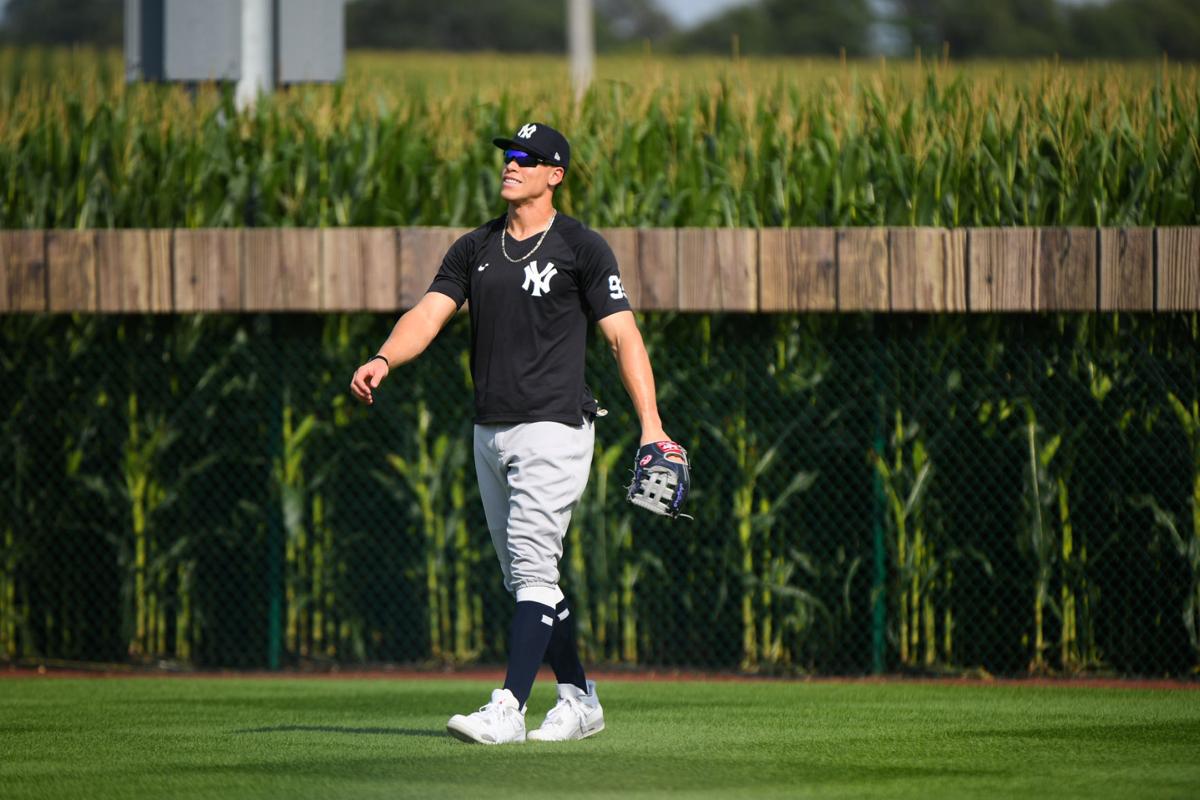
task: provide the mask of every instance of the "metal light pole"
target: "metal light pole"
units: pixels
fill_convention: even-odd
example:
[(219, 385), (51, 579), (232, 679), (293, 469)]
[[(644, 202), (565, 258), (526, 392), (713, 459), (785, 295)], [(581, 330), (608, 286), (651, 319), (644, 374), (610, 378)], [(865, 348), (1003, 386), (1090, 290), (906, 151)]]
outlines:
[(253, 106), (259, 94), (268, 94), (274, 89), (274, 68), (273, 57), (274, 49), (272, 23), (272, 0), (242, 0), (242, 43), (241, 75), (236, 88), (235, 101), (239, 111)]
[(571, 77), (576, 101), (580, 100), (585, 93), (593, 78), (595, 54), (592, 0), (567, 0), (568, 44), (571, 66)]

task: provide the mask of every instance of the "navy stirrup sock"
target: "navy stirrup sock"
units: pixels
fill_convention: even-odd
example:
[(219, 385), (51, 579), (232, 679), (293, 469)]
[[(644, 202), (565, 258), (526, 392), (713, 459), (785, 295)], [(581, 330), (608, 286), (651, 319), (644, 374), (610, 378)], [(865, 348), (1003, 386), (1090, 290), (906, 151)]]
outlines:
[(513, 693), (521, 707), (525, 707), (539, 667), (545, 655), (555, 627), (555, 611), (549, 606), (530, 601), (517, 602), (510, 630), (508, 663), (504, 687)]
[(579, 658), (575, 635), (575, 623), (565, 598), (556, 605), (553, 631), (546, 652), (546, 661), (554, 671), (557, 683), (574, 685), (586, 693), (587, 689), (585, 673)]

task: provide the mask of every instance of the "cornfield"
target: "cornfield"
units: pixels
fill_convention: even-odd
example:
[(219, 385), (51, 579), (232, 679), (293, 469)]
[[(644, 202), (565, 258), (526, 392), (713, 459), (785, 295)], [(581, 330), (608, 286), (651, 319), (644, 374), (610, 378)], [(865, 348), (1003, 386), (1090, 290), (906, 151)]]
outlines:
[[(612, 413), (601, 421), (589, 488), (571, 523), (562, 571), (588, 661), (614, 664), (703, 666), (761, 672), (953, 671), (1190, 674), (1200, 665), (1200, 330), (1196, 315), (917, 316), (645, 314), (641, 322), (655, 363), (666, 430), (687, 445), (695, 464), (694, 523), (670, 525), (634, 515), (621, 498), (635, 427), (610, 356), (594, 341), (588, 380)], [(582, 103), (570, 102), (565, 67), (552, 58), (351, 55), (344, 86), (287, 88), (240, 116), (221, 87), (125, 86), (116, 53), (0, 49), (0, 228), (472, 225), (497, 213), (498, 161), (489, 140), (534, 116), (571, 135), (574, 167), (559, 206), (597, 226), (1008, 225), (1194, 225), (1200, 222), (1200, 69), (1176, 65), (980, 64), (608, 59)], [(354, 407), (345, 391), (350, 372), (390, 329), (383, 316), (5, 316), (0, 323), (0, 660), (124, 662), (236, 667), (378, 662), (465, 664), (502, 658), (508, 600), (499, 585), (466, 448), (470, 425), (466, 322), (457, 319), (423, 358), (392, 379), (374, 409)]]
[[(724, 667), (754, 672), (865, 672), (877, 667), (922, 672), (1189, 674), (1200, 662), (1200, 372), (1197, 316), (913, 317), (653, 314), (643, 318), (668, 432), (687, 445), (694, 465), (693, 522), (649, 520), (621, 499), (637, 428), (602, 340), (592, 344), (588, 380), (611, 413), (597, 422), (597, 452), (587, 492), (571, 523), (562, 570), (589, 663)], [(353, 404), (346, 390), (349, 372), (389, 329), (390, 319), (373, 315), (68, 317), (42, 315), (0, 319), (0, 401), (9, 412), (0, 424), (0, 657), (8, 659), (258, 666), (400, 662), (467, 664), (502, 659), (509, 601), (500, 584), (469, 459), (470, 409), (466, 320), (455, 320), (423, 358), (393, 375), (370, 410)]]
[(559, 206), (597, 226), (1008, 225), (1188, 225), (1200, 222), (1200, 69), (1174, 64), (1113, 65), (901, 63), (633, 58), (601, 59), (596, 84), (580, 104), (571, 101), (564, 64), (546, 57), (351, 54), (343, 86), (285, 88), (248, 115), (235, 114), (230, 92), (214, 87), (125, 86), (120, 54), (93, 51), (0, 50), (0, 226), (9, 228), (408, 225), (471, 225), (494, 214), (499, 165), (490, 139), (533, 117), (561, 127), (573, 141), (575, 167)]

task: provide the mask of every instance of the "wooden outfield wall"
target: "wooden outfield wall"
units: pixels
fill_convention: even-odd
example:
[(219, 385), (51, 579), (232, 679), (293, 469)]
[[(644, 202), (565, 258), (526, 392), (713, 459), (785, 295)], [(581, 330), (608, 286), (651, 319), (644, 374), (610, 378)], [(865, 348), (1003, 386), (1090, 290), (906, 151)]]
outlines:
[[(650, 310), (769, 312), (796, 311), (988, 312), (993, 311), (1200, 311), (1200, 227), (1172, 228), (981, 228), (599, 229), (615, 251), (634, 308)], [(395, 311), (412, 306), (425, 290), (450, 244), (467, 228), (414, 228), (66, 230), (0, 230), (0, 312), (157, 313), (295, 311)]]

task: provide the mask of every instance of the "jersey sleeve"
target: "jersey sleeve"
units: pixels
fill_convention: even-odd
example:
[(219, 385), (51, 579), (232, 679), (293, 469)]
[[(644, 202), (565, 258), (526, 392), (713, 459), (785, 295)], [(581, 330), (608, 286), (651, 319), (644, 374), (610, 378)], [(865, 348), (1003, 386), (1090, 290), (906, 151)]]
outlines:
[(599, 320), (618, 312), (632, 309), (621, 281), (618, 265), (615, 256), (606, 241), (594, 231), (588, 231), (580, 239), (576, 248), (577, 264), (580, 272), (581, 288), (586, 303), (595, 319)]
[(470, 297), (470, 268), (476, 248), (474, 232), (459, 238), (448, 250), (436, 275), (427, 291), (441, 293), (450, 297), (460, 308)]

